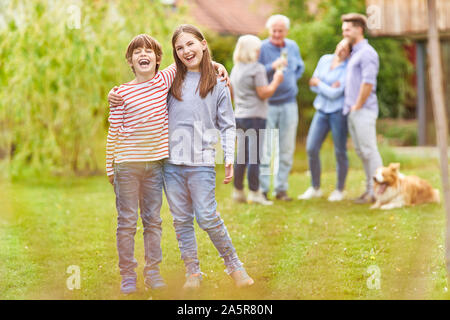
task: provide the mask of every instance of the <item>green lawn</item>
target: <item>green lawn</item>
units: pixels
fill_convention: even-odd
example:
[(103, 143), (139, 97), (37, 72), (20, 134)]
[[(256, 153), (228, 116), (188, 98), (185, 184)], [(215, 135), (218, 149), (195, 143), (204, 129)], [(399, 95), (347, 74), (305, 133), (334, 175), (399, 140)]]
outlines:
[[(30, 178), (12, 182), (0, 181), (0, 201), (2, 209), (0, 216), (0, 299), (390, 299), (395, 298), (448, 299), (444, 252), (444, 211), (441, 205), (432, 204), (389, 211), (371, 211), (368, 206), (353, 205), (350, 200), (332, 204), (323, 199), (306, 202), (276, 203), (271, 207), (232, 203), (232, 186), (222, 184), (223, 167), (217, 166), (217, 197), (220, 211), (240, 257), (256, 284), (250, 289), (237, 290), (224, 271), (224, 266), (206, 233), (197, 228), (200, 261), (203, 272), (207, 275), (200, 292), (186, 294), (180, 290), (184, 280), (184, 267), (181, 260), (167, 203), (162, 207), (163, 227), (163, 259), (161, 271), (169, 286), (166, 292), (144, 291), (142, 274), (143, 264), (142, 227), (140, 221), (136, 241), (136, 257), (138, 261), (138, 294), (124, 297), (119, 294), (120, 275), (118, 270), (115, 233), (116, 215), (113, 190), (105, 177), (73, 178)], [(441, 187), (437, 160), (398, 156), (388, 147), (381, 147), (384, 163), (401, 161), (404, 174), (415, 174), (428, 179), (436, 187)], [(290, 195), (295, 197), (309, 186), (304, 146), (298, 145), (294, 168), (290, 178)], [(329, 139), (321, 153), (323, 168), (322, 185), (326, 195), (333, 190), (335, 180), (334, 159)], [(348, 197), (358, 196), (364, 186), (361, 164), (354, 153), (350, 151), (350, 170), (347, 182)], [(81, 271), (81, 288), (70, 291), (67, 287), (67, 268), (72, 265), (79, 266)], [(379, 267), (381, 289), (370, 289), (367, 282), (371, 275), (367, 271), (371, 265)]]

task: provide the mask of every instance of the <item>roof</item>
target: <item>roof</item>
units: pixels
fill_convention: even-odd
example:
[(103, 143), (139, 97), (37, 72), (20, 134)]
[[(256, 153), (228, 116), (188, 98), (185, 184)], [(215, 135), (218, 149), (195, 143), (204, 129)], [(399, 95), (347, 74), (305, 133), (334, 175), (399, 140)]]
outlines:
[(192, 16), (199, 24), (204, 26), (219, 33), (239, 35), (244, 34), (253, 34), (257, 35), (264, 31), (267, 18), (273, 13), (273, 6), (262, 0), (185, 0), (180, 2), (188, 6)]

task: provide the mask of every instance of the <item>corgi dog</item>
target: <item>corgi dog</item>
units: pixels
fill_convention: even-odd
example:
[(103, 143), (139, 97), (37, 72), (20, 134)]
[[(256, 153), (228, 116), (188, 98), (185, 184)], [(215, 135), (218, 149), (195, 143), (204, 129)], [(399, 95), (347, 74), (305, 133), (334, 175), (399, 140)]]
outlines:
[(377, 169), (373, 177), (374, 181), (374, 194), (376, 201), (371, 207), (371, 209), (377, 209), (377, 208), (385, 210), (410, 206), (433, 202), (440, 203), (440, 195), (439, 190), (435, 189), (426, 181), (416, 176), (405, 176), (399, 172), (400, 167), (400, 163), (392, 163), (387, 167), (381, 167)]

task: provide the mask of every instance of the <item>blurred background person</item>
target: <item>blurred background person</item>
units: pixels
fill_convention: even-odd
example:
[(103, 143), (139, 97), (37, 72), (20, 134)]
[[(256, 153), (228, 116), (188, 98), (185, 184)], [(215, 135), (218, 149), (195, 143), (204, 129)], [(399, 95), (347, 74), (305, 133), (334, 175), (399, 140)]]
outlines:
[[(274, 203), (267, 200), (262, 194), (259, 189), (260, 142), (263, 138), (261, 130), (266, 128), (266, 120), (268, 108), (267, 99), (271, 97), (284, 79), (282, 70), (276, 71), (270, 84), (268, 82), (265, 68), (258, 60), (260, 54), (261, 40), (257, 37), (253, 35), (244, 35), (239, 38), (233, 55), (234, 66), (230, 74), (234, 102), (235, 106), (235, 114), (237, 134), (237, 156), (235, 165), (234, 188), (235, 186), (233, 197), (234, 201), (257, 203), (265, 205), (270, 205)], [(245, 194), (243, 182), (246, 168), (247, 173), (249, 192), (248, 199)]]
[(296, 98), (298, 91), (297, 82), (301, 77), (305, 69), (298, 45), (295, 41), (286, 38), (290, 25), (289, 18), (283, 15), (273, 15), (267, 21), (266, 26), (269, 31), (269, 38), (262, 41), (261, 53), (258, 61), (264, 65), (269, 81), (272, 80), (277, 69), (284, 69), (284, 79), (273, 95), (268, 101), (269, 105), (266, 127), (266, 134), (261, 161), (260, 182), (262, 192), (267, 199), (271, 184), (271, 170), (270, 166), (272, 154), (272, 138), (274, 130), (278, 130), (278, 140), (276, 144), (274, 159), (274, 189), (277, 200), (288, 201), (293, 200), (287, 195), (288, 185), (288, 177), (292, 167), (295, 148), (298, 122), (298, 107)]
[(336, 159), (336, 170), (337, 178), (336, 189), (332, 192), (328, 198), (329, 201), (340, 201), (344, 199), (344, 192), (345, 182), (348, 171), (348, 161), (346, 144), (348, 132), (347, 121), (347, 116), (343, 114), (345, 81), (346, 79), (346, 69), (351, 50), (351, 46), (348, 40), (344, 39), (337, 44), (334, 54), (327, 54), (321, 57), (310, 81), (310, 89), (317, 94), (314, 102), (314, 106), (316, 110), (310, 127), (308, 133), (306, 146), (307, 150), (309, 167), (311, 174), (311, 186), (303, 194), (298, 197), (301, 200), (307, 200), (313, 198), (321, 197), (323, 193), (320, 187), (321, 165), (319, 155), (321, 147), (331, 129)]

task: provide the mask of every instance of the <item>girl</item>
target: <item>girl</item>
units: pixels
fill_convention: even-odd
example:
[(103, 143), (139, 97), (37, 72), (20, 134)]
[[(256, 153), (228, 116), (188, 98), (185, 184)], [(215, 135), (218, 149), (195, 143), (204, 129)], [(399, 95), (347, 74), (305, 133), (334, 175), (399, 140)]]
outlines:
[(235, 123), (229, 90), (223, 82), (218, 82), (214, 70), (211, 66), (211, 58), (204, 35), (193, 25), (182, 25), (175, 30), (172, 38), (173, 54), (178, 69), (168, 98), (169, 120), (169, 158), (164, 167), (165, 192), (174, 220), (174, 225), (181, 254), (187, 271), (184, 289), (199, 288), (202, 278), (197, 255), (197, 247), (194, 228), (194, 216), (200, 228), (206, 231), (224, 261), (226, 271), (234, 280), (238, 287), (249, 286), (255, 282), (248, 276), (239, 259), (223, 221), (217, 211), (217, 203), (215, 197), (215, 156), (214, 147), (217, 141), (216, 131), (220, 132), (225, 158), (225, 184), (229, 183), (233, 176), (234, 145), (235, 135)]

